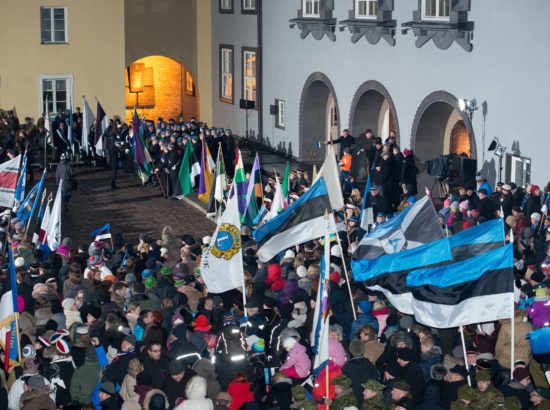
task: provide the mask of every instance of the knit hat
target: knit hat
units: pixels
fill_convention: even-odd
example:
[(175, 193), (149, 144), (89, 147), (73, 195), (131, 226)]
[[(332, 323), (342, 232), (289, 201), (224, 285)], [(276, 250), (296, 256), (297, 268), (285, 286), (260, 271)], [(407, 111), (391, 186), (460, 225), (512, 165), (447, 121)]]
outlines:
[(204, 315), (199, 315), (196, 320), (195, 329), (196, 330), (205, 332), (209, 332), (211, 327), (211, 326), (208, 325), (208, 320), (206, 316)]
[(75, 301), (75, 299), (71, 298), (65, 298), (62, 303), (62, 307), (67, 310), (68, 310), (74, 305)]
[(303, 278), (306, 277), (307, 273), (307, 268), (303, 265), (301, 265), (296, 268), (296, 273), (299, 278)]
[(36, 351), (33, 345), (31, 344), (27, 344), (29, 345), (24, 346), (21, 352), (23, 358), (35, 357), (36, 355)]
[(365, 351), (365, 347), (364, 343), (360, 340), (359, 339), (355, 339), (353, 340), (352, 340), (349, 346), (349, 350), (353, 357), (362, 357)]
[(145, 287), (148, 288), (153, 288), (156, 284), (156, 280), (155, 278), (151, 276), (145, 280)]
[(43, 376), (42, 376), (38, 374), (30, 377), (26, 380), (26, 382), (27, 386), (33, 390), (38, 390), (46, 386), (46, 384)]
[(513, 373), (513, 380), (519, 382), (523, 380), (528, 377), (532, 377), (531, 376), (529, 372), (526, 368), (522, 367), (519, 367), (515, 369)]
[(112, 395), (114, 394), (116, 390), (114, 385), (113, 382), (109, 381), (108, 381), (104, 383), (103, 383), (100, 388), (99, 390), (107, 394)]
[(89, 265), (92, 266), (96, 266), (100, 265), (103, 261), (103, 260), (102, 256), (97, 255), (95, 256), (90, 256), (89, 259)]
[(224, 323), (228, 324), (230, 323), (234, 323), (235, 321), (235, 317), (234, 315), (231, 311), (229, 312), (224, 313), (224, 318), (223, 316)]
[(529, 192), (530, 194), (534, 194), (536, 190), (540, 190), (540, 187), (537, 185), (532, 185), (532, 186)]
[(130, 344), (135, 347), (137, 342), (136, 341), (136, 337), (132, 334), (128, 335), (123, 339), (123, 342), (126, 342)]
[(38, 371), (39, 368), (41, 364), (40, 359), (39, 359), (35, 357), (33, 358), (27, 358), (27, 359), (23, 361), (23, 371)]
[(292, 349), (297, 342), (297, 340), (292, 337), (291, 337), (284, 339), (283, 344), (284, 348), (291, 349)]
[(468, 373), (465, 367), (461, 365), (455, 365), (454, 367), (450, 369), (450, 373), (453, 373), (458, 374), (464, 377), (465, 379), (468, 375)]
[(259, 339), (259, 340), (252, 344), (252, 350), (257, 353), (263, 352), (265, 349), (265, 340), (262, 338)]
[(25, 261), (23, 257), (17, 257), (14, 262), (15, 268), (23, 267), (25, 265)]
[(283, 257), (283, 259), (291, 259), (295, 258), (295, 255), (294, 251), (293, 251), (289, 249), (289, 250), (286, 251)]
[(533, 212), (530, 216), (531, 219), (535, 219), (537, 222), (541, 220), (541, 216), (540, 213), (537, 212)]
[(361, 300), (359, 303), (359, 309), (360, 309), (362, 313), (369, 313), (371, 308), (371, 302), (367, 300)]
[(153, 271), (150, 269), (144, 269), (141, 274), (142, 278), (145, 279), (149, 278), (151, 275), (152, 277)]
[(407, 392), (410, 392), (411, 388), (409, 384), (402, 380), (397, 380), (399, 381), (394, 382), (393, 387), (396, 389)]

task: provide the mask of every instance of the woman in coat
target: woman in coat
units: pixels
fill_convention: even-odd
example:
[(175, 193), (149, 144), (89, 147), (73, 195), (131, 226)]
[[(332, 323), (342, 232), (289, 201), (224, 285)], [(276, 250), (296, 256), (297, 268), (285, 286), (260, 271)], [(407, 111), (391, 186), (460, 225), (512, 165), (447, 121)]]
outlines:
[[(526, 335), (534, 329), (531, 323), (523, 320), (527, 315), (526, 310), (516, 310), (514, 317), (514, 344), (515, 348), (514, 355), (514, 360), (522, 360), (527, 363), (529, 362), (531, 351), (530, 343), (529, 339), (526, 339)], [(501, 366), (509, 369), (511, 365), (511, 323), (510, 319), (500, 319), (501, 326), (495, 348), (495, 356)]]
[(195, 376), (190, 379), (185, 390), (187, 400), (185, 400), (174, 409), (176, 410), (213, 410), (213, 403), (211, 399), (207, 398), (206, 399), (207, 385), (206, 379), (199, 376)]
[(300, 379), (304, 378), (308, 376), (311, 368), (311, 362), (307, 354), (306, 349), (303, 345), (299, 344), (295, 338), (290, 337), (283, 340), (283, 347), (287, 350), (288, 354), (286, 361), (280, 368), (281, 371), (285, 372), (287, 376)]

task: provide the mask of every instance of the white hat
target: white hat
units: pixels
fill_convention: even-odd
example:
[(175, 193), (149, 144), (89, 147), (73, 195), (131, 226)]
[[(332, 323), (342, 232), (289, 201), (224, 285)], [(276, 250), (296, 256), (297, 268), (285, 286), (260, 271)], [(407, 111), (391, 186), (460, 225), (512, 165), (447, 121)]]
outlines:
[(16, 268), (23, 267), (25, 265), (25, 261), (23, 257), (17, 257), (14, 262), (14, 264)]
[(210, 245), (211, 240), (211, 236), (207, 236), (209, 235), (202, 237), (202, 241), (203, 245), (207, 246)]
[(340, 249), (338, 245), (334, 245), (331, 247), (330, 254), (332, 256), (337, 257), (341, 257), (341, 254)]
[(296, 273), (298, 276), (298, 277), (302, 278), (306, 277), (307, 273), (307, 268), (303, 265), (301, 265), (296, 268)]
[(286, 251), (283, 257), (283, 259), (291, 259), (295, 257), (295, 255), (294, 251), (293, 251), (289, 249), (289, 250)]
[(69, 309), (74, 305), (75, 301), (75, 299), (71, 298), (65, 298), (62, 303), (62, 307), (65, 309)]
[(162, 247), (160, 250), (160, 254), (161, 256), (168, 252), (167, 248)]

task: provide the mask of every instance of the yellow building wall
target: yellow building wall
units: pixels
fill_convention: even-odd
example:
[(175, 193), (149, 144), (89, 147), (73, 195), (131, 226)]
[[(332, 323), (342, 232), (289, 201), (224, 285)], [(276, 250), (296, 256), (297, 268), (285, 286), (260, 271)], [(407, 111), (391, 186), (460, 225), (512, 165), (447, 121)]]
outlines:
[[(125, 75), (124, 0), (56, 0), (52, 2), (33, 0), (0, 0), (0, 26), (2, 30), (0, 37), (0, 107), (6, 109), (16, 108), (19, 117), (30, 116), (36, 120), (41, 114), (38, 75), (73, 74), (73, 90), (74, 106), (82, 106), (82, 95), (85, 95), (95, 114), (96, 103), (94, 97), (98, 98), (106, 113), (110, 117), (117, 115), (124, 119), (125, 109)], [(68, 44), (41, 44), (40, 19), (40, 6), (67, 7), (68, 37)]]
[(198, 67), (196, 80), (200, 91), (199, 108), (200, 116), (200, 120), (212, 125), (213, 119), (212, 99), (213, 94), (212, 77), (212, 48), (211, 1), (201, 0), (197, 0), (197, 65)]

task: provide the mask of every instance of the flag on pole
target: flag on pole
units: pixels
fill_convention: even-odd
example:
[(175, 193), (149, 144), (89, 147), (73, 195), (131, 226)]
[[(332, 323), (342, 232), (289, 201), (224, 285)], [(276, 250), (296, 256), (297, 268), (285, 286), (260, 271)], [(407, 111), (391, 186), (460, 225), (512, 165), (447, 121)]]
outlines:
[(62, 179), (60, 181), (56, 195), (52, 209), (48, 223), (47, 234), (47, 245), (50, 250), (55, 251), (59, 246), (61, 242), (61, 235), (62, 231), (61, 227), (62, 217), (61, 213), (62, 203)]
[(12, 208), (14, 204), (14, 200), (18, 177), (21, 159), (21, 155), (18, 156), (1, 164), (0, 165), (0, 206), (8, 208)]
[[(326, 209), (330, 214), (332, 210), (324, 178), (320, 178), (317, 182), (286, 210), (253, 231), (253, 235), (259, 247), (257, 254), (262, 262), (266, 262), (283, 250), (319, 237), (324, 236), (324, 215)], [(329, 230), (332, 234), (337, 232), (333, 217), (329, 219)]]
[(95, 128), (95, 139), (94, 144), (96, 148), (96, 152), (100, 155), (103, 156), (105, 152), (105, 147), (104, 142), (102, 137), (107, 130), (109, 126), (109, 120), (98, 99), (97, 104), (97, 110)]
[(290, 173), (289, 166), (289, 162), (287, 161), (285, 172), (282, 185), (282, 191), (285, 202), (286, 203), (288, 207), (289, 199), (289, 177)]
[(374, 220), (372, 203), (372, 199), (370, 191), (371, 189), (371, 184), (370, 173), (367, 178), (367, 179), (360, 217), (360, 227), (368, 232), (370, 226), (374, 224)]
[[(94, 241), (100, 241), (104, 239), (108, 239), (112, 237), (110, 231), (110, 223), (108, 223), (103, 226), (97, 229), (91, 233), (91, 237), (95, 237)], [(107, 233), (104, 232), (108, 231), (107, 232)]]
[(17, 214), (17, 218), (25, 225), (29, 219), (32, 209), (35, 198), (39, 195), (38, 191), (40, 187), (40, 180), (29, 192), (19, 208)]
[(502, 220), (493, 220), (463, 231), (453, 236), (428, 243), (415, 248), (392, 254), (387, 254), (373, 260), (364, 259), (351, 261), (355, 281), (363, 281), (364, 285), (372, 290), (381, 291), (396, 308), (403, 313), (412, 314), (412, 292), (406, 285), (407, 275), (414, 270), (441, 266), (465, 260), (471, 257), (491, 251), (504, 245), (504, 234)]
[(82, 141), (81, 147), (84, 152), (89, 153), (89, 143), (90, 129), (95, 120), (93, 113), (85, 97), (83, 97), (84, 101), (83, 105), (84, 107), (83, 113), (82, 136)]
[(343, 208), (344, 204), (340, 182), (340, 171), (337, 164), (333, 146), (331, 145), (327, 145), (326, 158), (324, 162), (312, 184), (312, 185), (322, 176), (324, 177), (329, 196), (331, 203), (332, 209), (336, 210)]
[(38, 203), (43, 187), (47, 170), (45, 169), (44, 169), (39, 185), (34, 202), (33, 202), (30, 214), (28, 218), (27, 227), (27, 231), (28, 229), (29, 225), (35, 213)]
[(50, 192), (44, 211), (41, 225), (40, 226), (38, 241), (39, 244), (45, 244), (47, 240), (47, 234), (48, 226), (51, 214), (51, 209), (50, 204), (52, 200), (52, 195)]
[(213, 177), (213, 181), (211, 186), (207, 209), (207, 215), (216, 215), (218, 208), (217, 203), (221, 203), (225, 195), (226, 188), (226, 179), (224, 166), (223, 161), (222, 153), (220, 149), (218, 149), (215, 169)]
[(20, 352), (18, 328), (19, 326), (18, 321), (19, 307), (17, 289), (17, 285), (15, 269), (13, 258), (11, 240), (8, 238), (9, 271), (6, 280), (6, 286), (0, 302), (0, 343), (5, 353), (5, 370), (17, 366), (20, 361)]
[(142, 133), (143, 127), (135, 108), (132, 122), (133, 134), (133, 138), (135, 159), (138, 165), (139, 170), (148, 177), (151, 175), (151, 171), (146, 154), (147, 149), (146, 149)]
[(181, 190), (182, 195), (190, 194), (193, 193), (193, 189), (195, 184), (195, 177), (200, 174), (200, 165), (194, 153), (193, 145), (190, 141), (186, 145), (186, 149), (184, 155), (180, 168), (178, 176), (178, 179)]
[(16, 213), (18, 210), (25, 196), (26, 181), (27, 171), (27, 155), (25, 154), (23, 158), (21, 168), (21, 172), (19, 176), (15, 192), (14, 200), (14, 204), (13, 208)]
[(209, 292), (214, 293), (221, 293), (242, 286), (244, 273), (243, 270), (241, 233), (241, 224), (238, 209), (238, 198), (234, 196), (229, 201), (226, 209), (219, 221), (216, 230), (213, 235), (208, 248), (201, 258), (201, 262), (200, 271)]
[(241, 216), (241, 221), (243, 221), (246, 210), (246, 190), (247, 192), (246, 176), (240, 150), (237, 150), (237, 158), (236, 162), (235, 173), (232, 184), (229, 196), (231, 198), (235, 195), (237, 196), (238, 204), (239, 215)]
[(212, 171), (215, 167), (205, 140), (201, 138), (202, 143), (201, 146), (201, 165), (199, 187), (198, 193), (198, 197), (202, 202), (207, 203), (210, 195), (210, 191), (213, 181), (213, 176)]
[(73, 136), (73, 106), (72, 101), (69, 96), (69, 124), (68, 137), (69, 141), (70, 149), (74, 156)]
[(506, 318), (510, 318), (514, 301), (513, 244), (508, 244), (489, 252), (452, 264), (434, 268), (415, 270), (407, 275), (407, 285), (412, 291), (412, 308), (417, 321), (431, 327), (440, 328), (448, 328), (484, 322), (490, 322)]
[(39, 238), (42, 225), (42, 223), (44, 216), (44, 203), (46, 195), (46, 190), (44, 190), (41, 201), (36, 223), (35, 230), (33, 233), (32, 242), (35, 246), (37, 246), (39, 242)]
[(328, 215), (326, 212), (324, 224), (324, 256), (321, 262), (321, 270), (313, 320), (313, 328), (312, 351), (315, 357), (313, 367), (313, 371), (317, 376), (329, 363), (329, 309), (328, 280), (328, 276), (327, 272), (330, 265), (330, 240), (329, 221), (328, 217), (333, 218), (332, 214)]
[(255, 225), (253, 222), (257, 217), (259, 212), (257, 199), (263, 197), (261, 181), (261, 173), (258, 154), (257, 153), (255, 159), (248, 184), (246, 200), (246, 209), (245, 213), (244, 222), (251, 227)]
[(277, 176), (275, 176), (276, 183), (276, 187), (274, 195), (271, 206), (269, 215), (266, 216), (267, 220), (274, 218), (282, 211), (288, 208), (287, 204), (284, 197), (283, 189), (281, 185)]
[(406, 249), (410, 249), (443, 238), (444, 234), (442, 230), (432, 201), (429, 196), (425, 196), (420, 200), (403, 210), (388, 221), (379, 226), (373, 231), (363, 237), (358, 246), (352, 255), (354, 259), (374, 259), (382, 255), (400, 252)]

